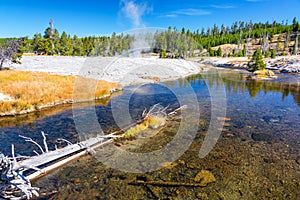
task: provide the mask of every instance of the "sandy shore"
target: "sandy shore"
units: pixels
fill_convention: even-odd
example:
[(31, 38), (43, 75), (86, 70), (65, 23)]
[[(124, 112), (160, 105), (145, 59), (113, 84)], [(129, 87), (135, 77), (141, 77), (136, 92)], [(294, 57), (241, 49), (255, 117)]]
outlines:
[(46, 72), (64, 75), (78, 75), (86, 77), (114, 82), (117, 82), (123, 85), (142, 83), (150, 83), (175, 79), (199, 73), (202, 65), (192, 61), (173, 59), (161, 59), (153, 57), (145, 58), (130, 58), (124, 57), (110, 58), (98, 57), (94, 58), (80, 57), (56, 56), (25, 56), (21, 59), (22, 64), (15, 64), (11, 67), (14, 69), (28, 71)]

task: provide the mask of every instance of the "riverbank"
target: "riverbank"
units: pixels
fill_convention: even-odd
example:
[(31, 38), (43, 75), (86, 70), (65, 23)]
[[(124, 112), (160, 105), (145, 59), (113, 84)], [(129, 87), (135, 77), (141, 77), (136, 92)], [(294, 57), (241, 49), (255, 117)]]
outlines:
[[(0, 71), (0, 92), (2, 99), (0, 99), (0, 116), (11, 116), (33, 112), (63, 104), (69, 104), (74, 102), (73, 94), (74, 86), (76, 80), (76, 76), (65, 76), (57, 75), (41, 72), (28, 72), (13, 70), (7, 70), (3, 71)], [(112, 92), (120, 88), (119, 84), (105, 81), (98, 81), (97, 88), (95, 94), (95, 99), (108, 98)]]
[[(78, 76), (99, 80), (98, 86), (98, 90), (95, 95), (96, 99), (109, 97), (113, 91), (117, 91), (123, 86), (137, 84), (157, 83), (180, 78), (199, 73), (206, 68), (210, 68), (217, 67), (221, 68), (245, 70), (247, 69), (248, 58), (203, 58), (199, 61), (195, 60), (171, 59), (160, 59), (156, 57), (138, 58), (119, 57), (115, 58), (99, 57), (94, 58), (63, 56), (24, 56), (22, 59), (22, 64), (14, 64), (11, 68), (15, 70), (2, 71), (0, 75), (1, 81), (0, 88), (0, 116), (5, 116), (23, 114), (63, 104), (73, 103), (74, 101), (72, 97), (75, 83)], [(279, 57), (275, 59), (269, 59), (265, 60), (268, 68), (279, 72), (300, 72), (300, 56), (291, 56), (289, 57)]]
[(95, 94), (95, 99), (100, 99), (109, 97), (113, 92), (121, 90), (123, 86), (137, 84), (158, 83), (162, 81), (172, 80), (185, 77), (189, 75), (199, 73), (201, 69), (199, 64), (189, 61), (174, 59), (160, 59), (155, 57), (145, 58), (108, 58), (100, 57), (94, 58), (63, 56), (25, 56), (21, 59), (22, 64), (15, 64), (11, 67), (13, 70), (0, 71), (0, 116), (11, 116), (33, 112), (63, 104), (69, 104), (74, 103), (73, 95), (76, 81), (84, 81), (84, 79), (78, 79), (78, 77), (84, 77), (98, 80), (97, 90)]
[[(273, 70), (277, 71), (281, 73), (300, 73), (300, 55), (296, 55), (298, 56), (282, 56), (274, 58), (268, 58), (264, 59), (264, 60), (266, 64), (266, 69)], [(216, 67), (234, 69), (238, 69), (247, 70), (248, 68), (247, 64), (250, 58), (244, 57), (220, 58), (212, 57), (208, 57), (208, 58), (197, 59), (199, 63), (205, 65), (211, 65)]]

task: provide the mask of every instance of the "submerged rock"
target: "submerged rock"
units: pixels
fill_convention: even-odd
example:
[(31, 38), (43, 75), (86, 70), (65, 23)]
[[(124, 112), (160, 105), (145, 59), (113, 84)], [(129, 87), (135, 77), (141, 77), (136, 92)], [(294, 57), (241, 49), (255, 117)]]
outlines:
[(201, 170), (196, 176), (194, 179), (195, 182), (200, 182), (200, 185), (204, 187), (204, 186), (208, 186), (206, 185), (210, 183), (216, 182), (216, 180), (214, 176), (210, 171), (206, 170)]
[(273, 134), (265, 133), (253, 133), (252, 132), (251, 137), (254, 141), (264, 141), (270, 143), (278, 142), (279, 139)]
[(282, 119), (282, 117), (280, 116), (263, 116), (262, 120), (268, 123), (279, 123)]

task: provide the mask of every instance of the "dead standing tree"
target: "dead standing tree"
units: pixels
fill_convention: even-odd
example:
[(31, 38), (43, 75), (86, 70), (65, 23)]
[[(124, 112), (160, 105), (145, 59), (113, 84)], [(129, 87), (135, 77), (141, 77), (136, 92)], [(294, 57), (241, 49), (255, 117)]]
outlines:
[(6, 49), (2, 47), (0, 47), (0, 70), (4, 69), (3, 68), (3, 64), (6, 62), (10, 63), (20, 63), (20, 58), (21, 60), (22, 53), (20, 49), (21, 44), (25, 41), (25, 38), (21, 38), (19, 39), (14, 41), (10, 43)]

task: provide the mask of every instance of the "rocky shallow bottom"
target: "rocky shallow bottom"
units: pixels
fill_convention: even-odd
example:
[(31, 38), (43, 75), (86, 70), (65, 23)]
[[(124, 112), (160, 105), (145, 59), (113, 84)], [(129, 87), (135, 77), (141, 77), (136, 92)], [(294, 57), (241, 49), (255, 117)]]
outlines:
[[(227, 118), (221, 136), (213, 150), (204, 158), (199, 158), (198, 153), (208, 128), (208, 119), (199, 120), (200, 129), (188, 150), (178, 159), (172, 163), (161, 163), (162, 168), (154, 172), (138, 173), (128, 173), (113, 169), (103, 164), (92, 156), (86, 156), (53, 173), (38, 180), (34, 185), (41, 187), (42, 199), (297, 199), (300, 195), (300, 175), (299, 170), (300, 164), (299, 149), (297, 144), (291, 145), (267, 133), (263, 134), (249, 126), (243, 128), (235, 125)], [(140, 140), (138, 145), (133, 141), (124, 142), (122, 147), (134, 152), (147, 152), (159, 149), (168, 143), (173, 138), (180, 123), (180, 117), (172, 117), (157, 134), (149, 138), (142, 144)], [(146, 163), (136, 163), (132, 161), (131, 165), (138, 165), (142, 166)], [(134, 184), (136, 183), (157, 183), (155, 184)]]

